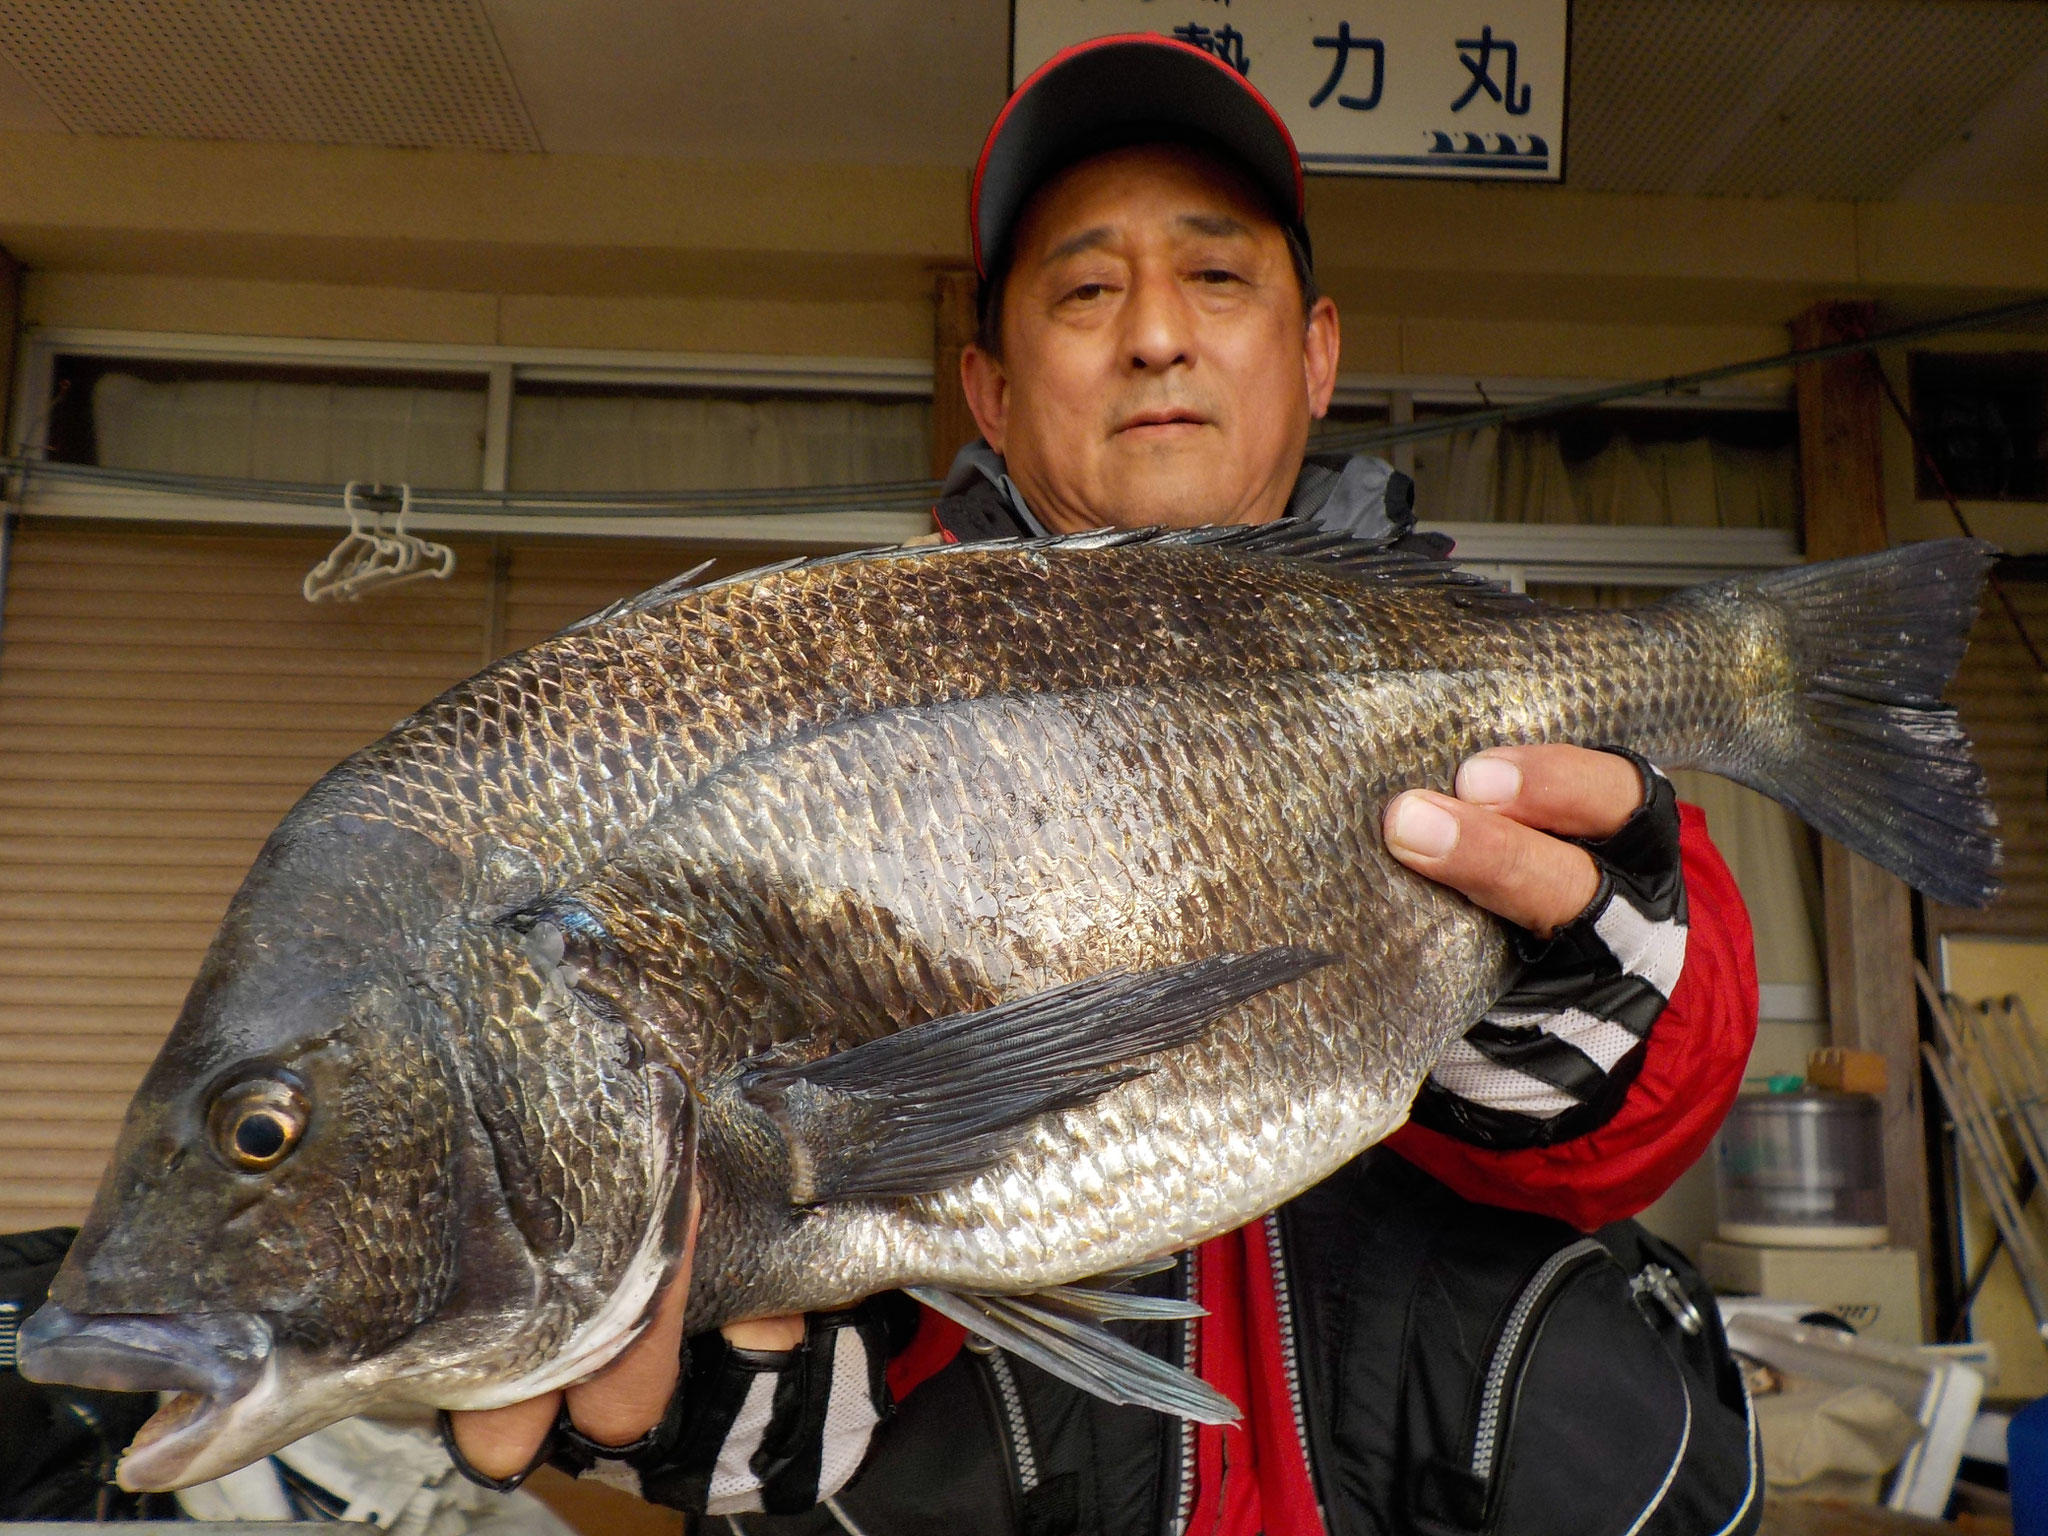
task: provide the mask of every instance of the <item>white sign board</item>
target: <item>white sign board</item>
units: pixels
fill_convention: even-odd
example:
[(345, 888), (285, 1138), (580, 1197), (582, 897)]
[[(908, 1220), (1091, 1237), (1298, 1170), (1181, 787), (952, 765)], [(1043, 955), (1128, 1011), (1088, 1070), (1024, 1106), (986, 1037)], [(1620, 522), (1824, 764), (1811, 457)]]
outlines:
[(1147, 30), (1191, 42), (1238, 68), (1279, 110), (1310, 172), (1553, 181), (1562, 180), (1569, 0), (1012, 0), (1012, 87), (1060, 49), (1094, 37)]

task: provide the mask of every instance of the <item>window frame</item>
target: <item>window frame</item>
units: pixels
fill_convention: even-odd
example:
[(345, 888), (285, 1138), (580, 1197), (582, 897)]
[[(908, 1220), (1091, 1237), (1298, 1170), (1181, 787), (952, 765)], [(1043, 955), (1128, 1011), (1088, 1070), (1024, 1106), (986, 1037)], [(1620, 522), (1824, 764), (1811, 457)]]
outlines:
[[(288, 367), (363, 368), (385, 373), (474, 374), (484, 378), (487, 395), (482, 500), (500, 503), (442, 513), (429, 508), (413, 519), (421, 532), (646, 537), (786, 544), (891, 544), (930, 531), (923, 512), (890, 510), (703, 516), (608, 516), (535, 494), (506, 505), (512, 404), (519, 382), (592, 384), (930, 400), (933, 365), (918, 359), (693, 353), (175, 333), (45, 326), (23, 333), (7, 445), (17, 457), (35, 437), (59, 355)], [(1796, 538), (1782, 530), (1578, 527), (1481, 523), (1430, 524), (1457, 541), (1460, 564), (1520, 589), (1530, 581), (1676, 586), (1802, 562)], [(336, 527), (344, 520), (330, 501), (261, 501), (72, 482), (31, 473), (15, 504), (34, 514), (138, 521)], [(1337, 404), (1385, 409), (1392, 422), (1413, 421), (1417, 406), (1477, 409), (1589, 390), (1620, 381), (1607, 379), (1356, 373), (1339, 377)], [(1767, 376), (1616, 404), (1639, 410), (1791, 410), (1790, 388)], [(1401, 444), (1389, 453), (1397, 468), (1412, 468), (1412, 445)]]

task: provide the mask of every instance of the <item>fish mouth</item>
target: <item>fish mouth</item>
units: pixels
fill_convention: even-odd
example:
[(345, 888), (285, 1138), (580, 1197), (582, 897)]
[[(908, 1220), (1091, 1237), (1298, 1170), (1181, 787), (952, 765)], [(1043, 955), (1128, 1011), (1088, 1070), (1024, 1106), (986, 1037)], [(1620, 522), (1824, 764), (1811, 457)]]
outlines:
[(127, 1392), (153, 1391), (171, 1394), (133, 1439), (116, 1472), (121, 1486), (132, 1491), (164, 1491), (217, 1477), (255, 1457), (236, 1453), (227, 1443), (248, 1438), (227, 1432), (259, 1417), (276, 1395), (277, 1365), (270, 1328), (261, 1318), (248, 1313), (79, 1315), (49, 1301), (20, 1330), (18, 1368), (25, 1378), (39, 1382)]

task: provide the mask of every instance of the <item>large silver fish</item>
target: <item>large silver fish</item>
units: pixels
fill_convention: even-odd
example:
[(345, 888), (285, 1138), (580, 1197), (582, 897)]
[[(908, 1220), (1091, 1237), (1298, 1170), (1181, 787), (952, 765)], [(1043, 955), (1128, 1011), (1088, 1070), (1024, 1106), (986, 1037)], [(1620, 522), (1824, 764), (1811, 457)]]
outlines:
[(274, 832), (229, 910), (174, 1030), (137, 1096), (90, 1218), (22, 1346), (33, 1377), (178, 1393), (126, 1456), (123, 1484), (156, 1489), (215, 1477), (327, 1422), (387, 1404), (491, 1407), (587, 1376), (629, 1343), (677, 1260), (692, 1181), (703, 1206), (687, 1327), (907, 1288), (1094, 1391), (1211, 1418), (1230, 1406), (1092, 1324), (1144, 1303), (1072, 1284), (1228, 1231), (1318, 1181), (1400, 1123), (1430, 1066), (1513, 980), (1501, 924), (1391, 860), (1378, 833), (1386, 800), (1408, 786), (1446, 787), (1465, 754), (1498, 743), (1610, 743), (1747, 782), (1947, 902), (1988, 901), (1997, 854), (1981, 778), (1942, 692), (1960, 657), (1990, 553), (1962, 540), (1703, 587), (1633, 612), (1554, 610), (1421, 560), (1284, 524), (1261, 530), (1103, 535), (812, 561), (630, 600), (456, 687), (322, 779)]

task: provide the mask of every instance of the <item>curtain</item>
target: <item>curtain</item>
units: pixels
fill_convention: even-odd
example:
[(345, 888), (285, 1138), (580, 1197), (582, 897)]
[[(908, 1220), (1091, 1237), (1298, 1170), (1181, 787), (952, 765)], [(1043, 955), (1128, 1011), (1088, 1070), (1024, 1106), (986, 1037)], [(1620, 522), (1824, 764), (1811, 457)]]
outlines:
[(1797, 817), (1763, 795), (1708, 773), (1675, 770), (1671, 776), (1681, 799), (1699, 806), (1705, 813), (1712, 838), (1730, 866), (1748, 907), (1754, 932), (1759, 983), (1767, 986), (1821, 989), (1824, 977), (1825, 931), (1818, 865), (1811, 835)]
[(1599, 452), (1578, 461), (1567, 460), (1558, 434), (1541, 428), (1487, 428), (1420, 443), (1416, 449), (1418, 515), (1426, 520), (1523, 522), (1541, 524), (1798, 528), (1797, 453), (1793, 448), (1756, 448), (1718, 443), (1705, 436), (1679, 442), (1637, 441), (1617, 432)]
[(1484, 428), (1416, 442), (1414, 449), (1414, 472), (1417, 518), (1426, 521), (1492, 522), (1496, 520), (1500, 428)]
[(510, 485), (518, 491), (631, 491), (847, 484), (924, 478), (929, 472), (930, 405), (925, 401), (879, 401), (824, 397), (735, 399), (694, 395), (595, 392), (515, 395), (510, 444)]
[(487, 397), (483, 389), (230, 380), (156, 382), (116, 372), (99, 379), (91, 397), (99, 464), (118, 468), (332, 485), (355, 479), (450, 489), (480, 486)]

